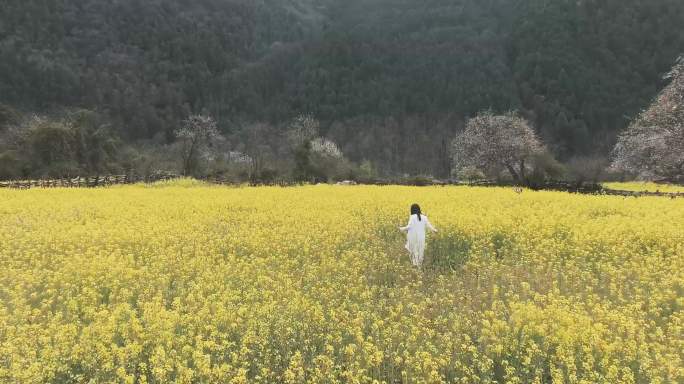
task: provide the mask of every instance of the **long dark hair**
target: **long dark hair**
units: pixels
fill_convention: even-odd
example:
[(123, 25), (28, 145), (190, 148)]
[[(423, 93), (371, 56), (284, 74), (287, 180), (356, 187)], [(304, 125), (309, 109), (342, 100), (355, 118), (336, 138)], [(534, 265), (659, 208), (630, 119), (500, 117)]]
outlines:
[(419, 205), (417, 204), (413, 204), (410, 209), (411, 216), (412, 215), (417, 215), (419, 221), (421, 221), (421, 209)]

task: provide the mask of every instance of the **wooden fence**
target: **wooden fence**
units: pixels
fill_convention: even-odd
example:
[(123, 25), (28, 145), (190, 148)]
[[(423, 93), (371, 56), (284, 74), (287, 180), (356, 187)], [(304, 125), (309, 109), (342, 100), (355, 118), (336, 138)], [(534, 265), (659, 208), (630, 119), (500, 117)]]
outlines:
[(43, 188), (91, 188), (118, 185), (141, 183), (149, 183), (175, 179), (180, 176), (170, 173), (161, 172), (145, 176), (139, 175), (115, 175), (52, 179), (28, 180), (16, 180), (0, 182), (0, 188), (20, 189)]

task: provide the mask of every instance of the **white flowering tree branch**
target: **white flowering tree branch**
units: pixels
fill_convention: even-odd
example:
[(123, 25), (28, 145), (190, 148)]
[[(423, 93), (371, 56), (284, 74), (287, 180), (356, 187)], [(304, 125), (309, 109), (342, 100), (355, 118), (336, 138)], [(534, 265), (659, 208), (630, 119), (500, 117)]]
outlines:
[(191, 173), (194, 167), (197, 158), (201, 156), (203, 151), (207, 150), (213, 141), (220, 137), (215, 120), (209, 116), (199, 114), (197, 115), (192, 115), (185, 120), (182, 127), (175, 132), (176, 138), (182, 143), (181, 152), (183, 163), (183, 175), (187, 175)]
[(453, 159), (455, 170), (474, 168), (487, 172), (505, 168), (518, 183), (526, 182), (530, 159), (535, 155), (543, 152), (544, 148), (534, 131), (526, 120), (511, 112), (503, 115), (495, 115), (488, 110), (467, 121), (465, 130), (458, 135), (453, 142)]
[(671, 82), (658, 96), (654, 102), (634, 120), (627, 130), (618, 137), (618, 141), (613, 151), (613, 162), (612, 166), (616, 169), (637, 174), (644, 179), (653, 179), (684, 180), (684, 57), (681, 57), (667, 77)]

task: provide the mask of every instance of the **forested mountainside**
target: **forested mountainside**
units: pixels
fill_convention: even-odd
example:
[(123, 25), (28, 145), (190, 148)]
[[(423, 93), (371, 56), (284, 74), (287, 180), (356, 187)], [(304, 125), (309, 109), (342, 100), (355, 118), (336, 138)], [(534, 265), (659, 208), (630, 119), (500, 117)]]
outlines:
[(684, 3), (680, 0), (140, 0), (3, 0), (0, 13), (0, 102), (24, 114), (53, 112), (63, 108), (87, 108), (101, 113), (125, 143), (153, 139), (159, 143), (173, 141), (173, 133), (190, 113), (205, 112), (212, 115), (237, 149), (256, 123), (275, 135), (295, 116), (309, 113), (321, 121), (321, 133), (338, 144), (343, 153), (354, 162), (370, 161), (382, 174), (413, 173), (449, 175), (448, 145), (467, 117), (486, 109), (497, 111), (517, 110), (531, 121), (547, 146), (561, 159), (609, 152), (615, 137), (649, 103), (665, 83), (663, 77), (684, 49)]
[(81, 106), (106, 111), (122, 134), (129, 139), (149, 138), (160, 132), (172, 132), (190, 111), (208, 108), (213, 112), (233, 111), (235, 104), (234, 85), (238, 80), (236, 70), (260, 58), (274, 41), (293, 42), (311, 37), (315, 26), (322, 17), (313, 1), (251, 0), (130, 0), (116, 1), (94, 0), (75, 1), (57, 0), (3, 0), (0, 22), (0, 101), (29, 110), (66, 106)]

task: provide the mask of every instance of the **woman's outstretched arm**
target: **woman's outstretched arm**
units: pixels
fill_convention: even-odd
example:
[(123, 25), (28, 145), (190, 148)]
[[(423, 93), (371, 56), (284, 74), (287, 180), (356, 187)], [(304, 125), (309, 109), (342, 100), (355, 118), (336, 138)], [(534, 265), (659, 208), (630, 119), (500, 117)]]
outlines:
[(427, 217), (425, 217), (426, 222), (426, 226), (433, 232), (435, 233), (439, 232), (437, 230), (431, 223)]
[(406, 232), (410, 229), (412, 220), (412, 217), (410, 217), (406, 227), (399, 227), (400, 231), (405, 232)]

